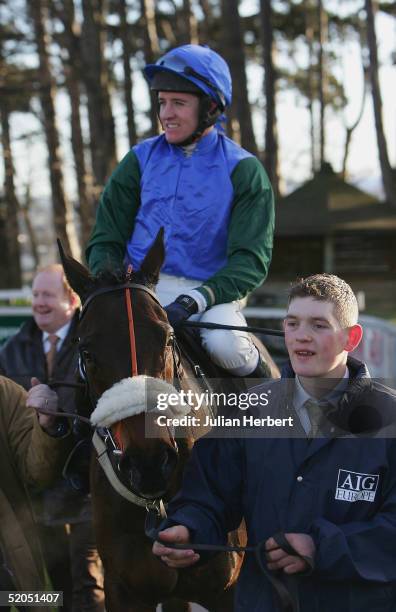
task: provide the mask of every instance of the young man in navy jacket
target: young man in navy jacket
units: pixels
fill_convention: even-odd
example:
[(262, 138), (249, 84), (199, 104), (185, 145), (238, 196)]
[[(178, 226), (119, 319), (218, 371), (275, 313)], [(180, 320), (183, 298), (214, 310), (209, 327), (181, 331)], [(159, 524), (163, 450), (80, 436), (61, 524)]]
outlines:
[[(266, 414), (293, 415), (293, 434), (275, 437), (203, 438), (196, 443), (180, 494), (171, 502), (168, 520), (152, 550), (169, 566), (179, 568), (195, 564), (201, 557), (193, 550), (171, 550), (165, 542), (225, 544), (227, 532), (236, 529), (244, 517), (250, 545), (265, 541), (267, 568), (287, 581), (294, 576), (294, 588), (301, 612), (358, 612), (390, 612), (396, 610), (396, 444), (393, 436), (396, 407), (396, 393), (371, 378), (364, 364), (348, 356), (358, 345), (362, 336), (356, 299), (349, 285), (334, 275), (320, 274), (299, 281), (291, 289), (287, 314), (284, 322), (285, 338), (290, 360), (281, 382), (271, 383), (271, 398)], [(270, 582), (261, 572), (252, 554), (246, 554), (237, 589), (236, 611), (271, 612), (279, 609), (277, 599)], [(294, 551), (285, 551), (272, 536), (281, 530)], [(312, 572), (306, 558), (312, 559), (314, 567)], [(260, 409), (251, 407), (252, 414), (260, 414)]]

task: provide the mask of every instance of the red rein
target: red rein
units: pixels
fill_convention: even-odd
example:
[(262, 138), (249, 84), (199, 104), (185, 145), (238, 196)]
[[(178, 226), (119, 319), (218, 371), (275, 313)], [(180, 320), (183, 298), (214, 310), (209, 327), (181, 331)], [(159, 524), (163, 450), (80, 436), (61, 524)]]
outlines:
[(136, 349), (135, 337), (133, 316), (131, 300), (131, 294), (129, 289), (125, 289), (125, 293), (127, 313), (128, 318), (129, 336), (130, 341), (131, 359), (132, 371), (131, 376), (137, 376), (138, 374), (137, 360)]
[[(125, 292), (126, 305), (128, 320), (128, 325), (130, 346), (131, 358), (131, 376), (138, 376), (138, 371), (136, 349), (135, 333), (131, 297), (131, 291), (126, 287)], [(115, 423), (112, 429), (114, 439), (119, 449), (124, 453), (124, 446), (122, 438), (122, 421)], [(172, 444), (176, 449), (178, 447), (168, 428), (169, 437)]]
[[(136, 347), (134, 326), (132, 306), (131, 299), (131, 293), (129, 289), (125, 289), (126, 311), (127, 309), (129, 335), (131, 359), (131, 376), (137, 376), (138, 374)], [(123, 452), (124, 450), (124, 446), (122, 438), (122, 426), (120, 421), (114, 425), (113, 432), (114, 438), (117, 445), (119, 449)]]

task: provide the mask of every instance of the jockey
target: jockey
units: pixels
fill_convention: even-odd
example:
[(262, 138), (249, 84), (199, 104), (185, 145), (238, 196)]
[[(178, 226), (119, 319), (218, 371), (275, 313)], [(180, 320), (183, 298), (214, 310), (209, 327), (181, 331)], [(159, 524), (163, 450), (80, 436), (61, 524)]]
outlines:
[[(188, 319), (245, 327), (246, 322), (241, 310), (249, 293), (261, 285), (266, 278), (271, 258), (274, 226), (274, 206), (272, 189), (265, 171), (258, 159), (225, 136), (218, 124), (231, 101), (232, 87), (230, 72), (224, 60), (209, 47), (189, 44), (171, 50), (155, 63), (147, 65), (144, 70), (152, 91), (157, 92), (158, 114), (164, 134), (143, 141), (131, 149), (112, 174), (101, 197), (95, 226), (87, 248), (87, 260), (93, 273), (131, 263), (137, 270), (161, 227), (164, 231), (166, 256), (157, 288), (159, 298), (166, 309), (170, 323), (175, 328)], [(265, 369), (248, 333), (237, 331), (201, 329), (202, 344), (214, 362), (236, 376), (262, 377)]]

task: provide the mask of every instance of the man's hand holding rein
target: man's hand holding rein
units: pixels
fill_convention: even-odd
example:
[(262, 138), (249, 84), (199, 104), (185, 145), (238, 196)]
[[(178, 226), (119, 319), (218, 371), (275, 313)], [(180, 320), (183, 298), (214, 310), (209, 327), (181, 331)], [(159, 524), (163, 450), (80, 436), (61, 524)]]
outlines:
[[(37, 410), (38, 418), (41, 428), (50, 435), (58, 435), (57, 415), (53, 414), (46, 414), (47, 412), (56, 413), (58, 410), (58, 396), (48, 385), (42, 384), (40, 382), (37, 378), (33, 377), (31, 380), (32, 387), (29, 389), (27, 398), (26, 405)], [(41, 412), (42, 409), (45, 412)]]

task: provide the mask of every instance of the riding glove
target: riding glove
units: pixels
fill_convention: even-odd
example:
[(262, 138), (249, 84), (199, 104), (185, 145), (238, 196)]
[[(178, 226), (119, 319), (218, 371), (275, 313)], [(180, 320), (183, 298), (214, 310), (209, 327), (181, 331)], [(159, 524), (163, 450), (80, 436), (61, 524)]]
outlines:
[(174, 302), (165, 307), (167, 314), (169, 322), (173, 328), (177, 328), (187, 319), (192, 315), (198, 312), (198, 305), (194, 298), (183, 294), (178, 296)]

